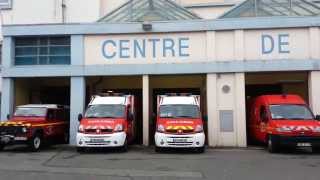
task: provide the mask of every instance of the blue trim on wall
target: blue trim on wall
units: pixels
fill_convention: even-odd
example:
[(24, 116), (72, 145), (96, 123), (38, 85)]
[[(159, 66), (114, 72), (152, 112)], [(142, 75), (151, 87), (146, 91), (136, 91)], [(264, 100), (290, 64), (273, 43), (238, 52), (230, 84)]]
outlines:
[(82, 35), (72, 35), (71, 38), (71, 65), (83, 65), (85, 60), (84, 57), (84, 36)]
[(12, 37), (4, 37), (3, 41), (2, 52), (2, 66), (7, 68), (12, 66), (13, 65), (14, 53), (14, 41)]
[(78, 128), (79, 124), (78, 119), (78, 115), (79, 113), (83, 114), (85, 107), (85, 100), (86, 94), (85, 89), (86, 85), (85, 78), (83, 77), (72, 77), (71, 80), (70, 99), (70, 144), (72, 145), (76, 145), (76, 135)]
[(2, 85), (1, 110), (1, 117), (0, 121), (5, 121), (7, 118), (7, 114), (12, 115), (13, 111), (14, 103), (14, 79), (12, 78), (2, 78)]
[(216, 62), (182, 63), (175, 63), (169, 64), (165, 63), (161, 64), (121, 64), (99, 65), (77, 66), (18, 66), (10, 68), (3, 68), (2, 77), (50, 77), (63, 76), (67, 77), (72, 76), (99, 76), (132, 75), (154, 75), (177, 74), (189, 74), (222, 73), (249, 72), (261, 72), (284, 71), (316, 71), (320, 70), (320, 60), (255, 60), (249, 61), (236, 61)]
[(77, 24), (54, 24), (32, 25), (7, 25), (3, 26), (3, 36), (25, 36), (48, 35), (69, 35), (106, 34), (119, 34), (142, 33), (152, 33), (181, 32), (204, 31), (217, 31), (224, 30), (247, 29), (260, 29), (283, 28), (313, 27), (320, 27), (320, 16), (315, 16), (313, 17), (272, 17), (238, 18), (206, 20), (173, 21), (163, 22), (152, 22), (153, 27), (152, 30), (147, 32), (142, 29), (142, 23), (123, 23), (119, 24), (115, 23), (99, 23)]

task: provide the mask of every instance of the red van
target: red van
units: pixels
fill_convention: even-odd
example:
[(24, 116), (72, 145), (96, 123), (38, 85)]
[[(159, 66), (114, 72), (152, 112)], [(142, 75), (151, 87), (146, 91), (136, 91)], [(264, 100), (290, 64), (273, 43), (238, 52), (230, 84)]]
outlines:
[(273, 153), (278, 151), (281, 146), (298, 147), (312, 147), (314, 151), (318, 151), (320, 148), (320, 116), (315, 117), (304, 100), (300, 97), (296, 95), (264, 95), (253, 99), (249, 104), (249, 134), (255, 141), (267, 144), (269, 152)]
[(122, 148), (122, 151), (127, 151), (128, 144), (134, 140), (136, 132), (135, 121), (136, 121), (135, 98), (133, 95), (120, 95), (115, 94), (111, 95), (97, 95), (93, 97), (83, 117), (80, 113), (79, 118), (80, 123), (77, 135), (77, 149), (80, 153), (86, 149), (84, 148), (111, 147), (118, 147)]

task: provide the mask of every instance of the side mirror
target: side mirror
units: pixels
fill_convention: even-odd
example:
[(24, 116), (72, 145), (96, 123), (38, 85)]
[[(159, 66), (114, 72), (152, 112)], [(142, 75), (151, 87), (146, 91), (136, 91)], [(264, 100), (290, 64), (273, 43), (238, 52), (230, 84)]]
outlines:
[(206, 122), (208, 121), (208, 116), (203, 116), (203, 121)]
[(157, 116), (156, 113), (152, 113), (152, 119), (156, 119)]
[(264, 123), (268, 122), (268, 117), (267, 116), (263, 116), (262, 118), (262, 122), (266, 122)]
[(129, 121), (133, 121), (134, 120), (134, 116), (133, 113), (130, 112), (128, 115), (128, 119)]
[(316, 120), (320, 121), (320, 115), (316, 115)]
[(78, 116), (78, 120), (79, 122), (83, 119), (83, 115), (80, 113)]
[(8, 115), (7, 113), (7, 117), (6, 117), (8, 121), (10, 118), (11, 118), (9, 113)]

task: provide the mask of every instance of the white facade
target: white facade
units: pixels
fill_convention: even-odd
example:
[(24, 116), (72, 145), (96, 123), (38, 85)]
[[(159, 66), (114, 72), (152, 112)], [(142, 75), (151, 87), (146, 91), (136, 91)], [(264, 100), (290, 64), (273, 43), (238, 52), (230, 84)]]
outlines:
[[(100, 18), (120, 6), (125, 1), (115, 0), (65, 0), (65, 6), (61, 6), (62, 1), (47, 0), (47, 4), (40, 0), (34, 0), (26, 2), (22, 0), (14, 0), (12, 9), (2, 11), (4, 24), (33, 24), (33, 25), (5, 26), (6, 33), (5, 44), (6, 50), (4, 68), (4, 88), (2, 105), (11, 104), (17, 104), (29, 100), (25, 96), (27, 89), (32, 89), (29, 84), (24, 83), (23, 78), (54, 78), (58, 77), (70, 78), (71, 134), (76, 134), (78, 124), (75, 120), (78, 114), (83, 112), (87, 87), (100, 90), (107, 89), (141, 89), (143, 145), (148, 145), (152, 139), (149, 135), (154, 124), (150, 119), (154, 109), (153, 97), (157, 89), (197, 89), (202, 96), (201, 103), (208, 118), (207, 127), (208, 144), (213, 147), (220, 146), (232, 146), (243, 147), (247, 146), (246, 123), (246, 86), (255, 85), (261, 86), (270, 84), (274, 86), (281, 84), (283, 91), (301, 94), (308, 100), (315, 113), (320, 114), (319, 93), (320, 26), (311, 23), (320, 19), (309, 17), (276, 17), (261, 19), (219, 20), (195, 20), (176, 22), (153, 22), (154, 29), (149, 32), (143, 31), (141, 22), (113, 24), (94, 23)], [(26, 66), (18, 67), (12, 64), (14, 53), (14, 37), (22, 36), (60, 35), (66, 35), (71, 37), (71, 64), (59, 66)], [(237, 1), (201, 0), (176, 0), (182, 5), (202, 18), (216, 18), (232, 7)], [(13, 107), (5, 106), (2, 113), (2, 117), (11, 112)], [(62, 85), (64, 81), (58, 82), (53, 80), (52, 84)], [(59, 23), (55, 25), (34, 25), (36, 24), (54, 24)], [(70, 141), (75, 142), (73, 136)], [(26, 8), (32, 4), (31, 9)], [(17, 94), (15, 98), (13, 91)]]

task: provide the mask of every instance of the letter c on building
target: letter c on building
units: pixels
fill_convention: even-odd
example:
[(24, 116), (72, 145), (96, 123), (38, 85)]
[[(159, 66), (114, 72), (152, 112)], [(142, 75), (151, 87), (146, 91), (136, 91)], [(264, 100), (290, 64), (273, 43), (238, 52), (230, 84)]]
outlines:
[(115, 49), (116, 45), (115, 41), (111, 40), (107, 40), (103, 42), (102, 48), (102, 52), (103, 56), (107, 59), (111, 59), (115, 57), (116, 56), (116, 52), (115, 52), (108, 54), (108, 52), (107, 48), (109, 44), (113, 46)]

